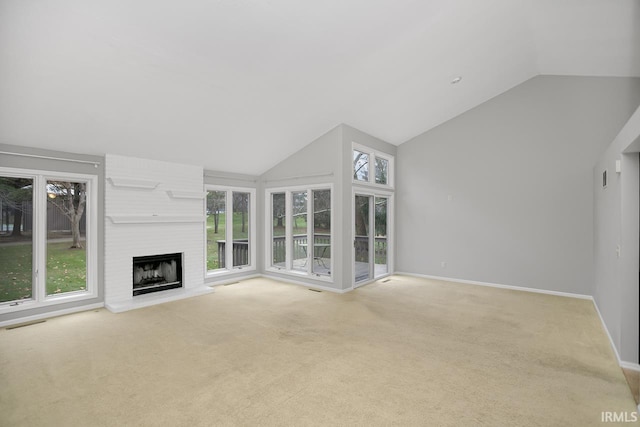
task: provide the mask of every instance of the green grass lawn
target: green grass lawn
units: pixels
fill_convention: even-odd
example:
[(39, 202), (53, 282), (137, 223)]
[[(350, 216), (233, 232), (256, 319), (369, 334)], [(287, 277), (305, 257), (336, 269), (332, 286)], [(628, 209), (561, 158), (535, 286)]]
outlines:
[(218, 233), (214, 233), (215, 229), (214, 224), (214, 215), (207, 215), (207, 220), (206, 224), (207, 232), (207, 270), (213, 270), (223, 267), (219, 265), (218, 258), (218, 245), (217, 240), (226, 240), (226, 215), (223, 213), (219, 215), (219, 222)]
[[(212, 270), (225, 267), (218, 264), (218, 241), (222, 240), (226, 241), (226, 215), (222, 212), (219, 217), (218, 233), (215, 233), (214, 220), (214, 214), (207, 215), (207, 269)], [(233, 240), (246, 239), (248, 238), (249, 230), (249, 216), (245, 214), (245, 230), (242, 231), (242, 213), (233, 213)]]
[[(57, 242), (47, 244), (47, 270), (46, 289), (47, 295), (52, 295), (82, 290), (86, 289), (86, 249), (69, 249), (70, 242)], [(13, 301), (32, 297), (32, 245), (29, 241), (24, 243), (0, 245), (0, 302)]]

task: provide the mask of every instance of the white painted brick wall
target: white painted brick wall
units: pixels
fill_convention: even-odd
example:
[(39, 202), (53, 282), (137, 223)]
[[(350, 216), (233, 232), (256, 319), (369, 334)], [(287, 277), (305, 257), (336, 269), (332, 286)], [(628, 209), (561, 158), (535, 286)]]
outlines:
[[(105, 161), (105, 171), (107, 179), (105, 186), (105, 257), (105, 304), (115, 304), (132, 301), (132, 257), (179, 252), (183, 253), (183, 286), (188, 289), (204, 286), (204, 222), (170, 222), (131, 224), (115, 224), (107, 217), (112, 216), (143, 215), (203, 217), (203, 199), (176, 199), (169, 196), (166, 190), (194, 192), (204, 192), (202, 167), (113, 155), (107, 155)], [(160, 183), (154, 190), (114, 186), (108, 181), (110, 177), (155, 181)]]

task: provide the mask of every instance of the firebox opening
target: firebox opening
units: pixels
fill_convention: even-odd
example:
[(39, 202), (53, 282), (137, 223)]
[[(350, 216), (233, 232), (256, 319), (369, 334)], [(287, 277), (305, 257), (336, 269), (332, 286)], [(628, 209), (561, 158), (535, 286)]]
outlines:
[(175, 253), (173, 254), (168, 254), (138, 257), (133, 257), (133, 296), (182, 287), (182, 253)]

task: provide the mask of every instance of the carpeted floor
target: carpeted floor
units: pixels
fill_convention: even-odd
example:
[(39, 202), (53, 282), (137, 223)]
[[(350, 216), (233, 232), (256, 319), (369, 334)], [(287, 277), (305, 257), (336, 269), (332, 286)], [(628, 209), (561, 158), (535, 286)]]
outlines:
[(601, 424), (602, 411), (635, 412), (635, 403), (591, 301), (398, 276), (386, 283), (374, 283), (347, 294), (321, 293), (267, 279), (254, 279), (219, 288), (212, 294), (118, 314), (101, 309), (52, 319), (47, 322), (0, 332), (0, 426), (114, 426), (311, 425), (393, 425), (584, 426)]

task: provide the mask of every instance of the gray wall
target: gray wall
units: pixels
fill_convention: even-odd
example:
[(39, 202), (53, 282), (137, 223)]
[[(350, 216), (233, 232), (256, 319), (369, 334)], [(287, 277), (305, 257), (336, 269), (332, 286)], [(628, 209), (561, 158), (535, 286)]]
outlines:
[[(600, 158), (593, 171), (593, 183), (595, 203), (595, 280), (593, 296), (621, 360), (638, 364), (639, 314), (639, 304), (638, 279), (640, 248), (640, 164), (638, 156), (640, 149), (640, 107), (623, 128)], [(602, 188), (602, 172), (607, 169), (608, 180), (607, 187)], [(621, 162), (621, 173), (615, 173), (616, 159)], [(619, 245), (620, 255), (616, 254)]]
[[(342, 279), (345, 266), (341, 249), (345, 230), (341, 220), (344, 207), (340, 202), (342, 193), (342, 158), (341, 154), (342, 134), (342, 127), (340, 124), (264, 173), (260, 178), (261, 183), (263, 203), (261, 212), (259, 216), (264, 219), (265, 205), (270, 202), (264, 199), (264, 193), (265, 189), (329, 183), (333, 185), (333, 220), (332, 227), (333, 243), (333, 269), (332, 273), (333, 283), (268, 271), (267, 274), (287, 280), (293, 280), (317, 286), (331, 288), (339, 290), (345, 288)], [(264, 230), (261, 248), (264, 248), (264, 238), (269, 235), (269, 230)], [(264, 261), (264, 249), (259, 252)], [(268, 267), (263, 262), (263, 270)]]
[(97, 256), (98, 264), (97, 280), (98, 292), (98, 297), (81, 301), (57, 304), (52, 306), (41, 307), (9, 313), (0, 314), (0, 322), (3, 322), (26, 317), (39, 315), (60, 310), (70, 310), (85, 306), (102, 303), (104, 299), (104, 187), (105, 180), (104, 171), (104, 157), (61, 152), (4, 144), (0, 144), (0, 151), (15, 153), (29, 154), (37, 156), (45, 156), (94, 162), (98, 164), (97, 168), (90, 164), (48, 159), (0, 154), (0, 166), (5, 167), (71, 173), (78, 173), (98, 176), (98, 222), (97, 226), (98, 234), (98, 252)]
[(397, 229), (396, 271), (580, 294), (592, 294), (594, 280), (593, 254), (594, 248), (593, 165), (640, 103), (640, 79), (538, 76), (447, 122), (399, 146), (396, 162), (397, 176), (396, 207)]
[[(290, 280), (300, 281), (314, 285), (328, 287), (340, 290), (352, 289), (353, 276), (352, 249), (353, 245), (352, 226), (352, 142), (357, 143), (391, 155), (396, 155), (396, 147), (350, 126), (341, 124), (292, 155), (262, 175), (261, 181), (264, 188), (276, 188), (312, 184), (333, 183), (333, 198), (334, 220), (332, 225), (333, 237), (333, 268), (332, 275), (334, 282), (331, 284), (297, 276), (281, 275), (272, 271), (267, 274)], [(270, 232), (265, 229), (265, 236)]]

